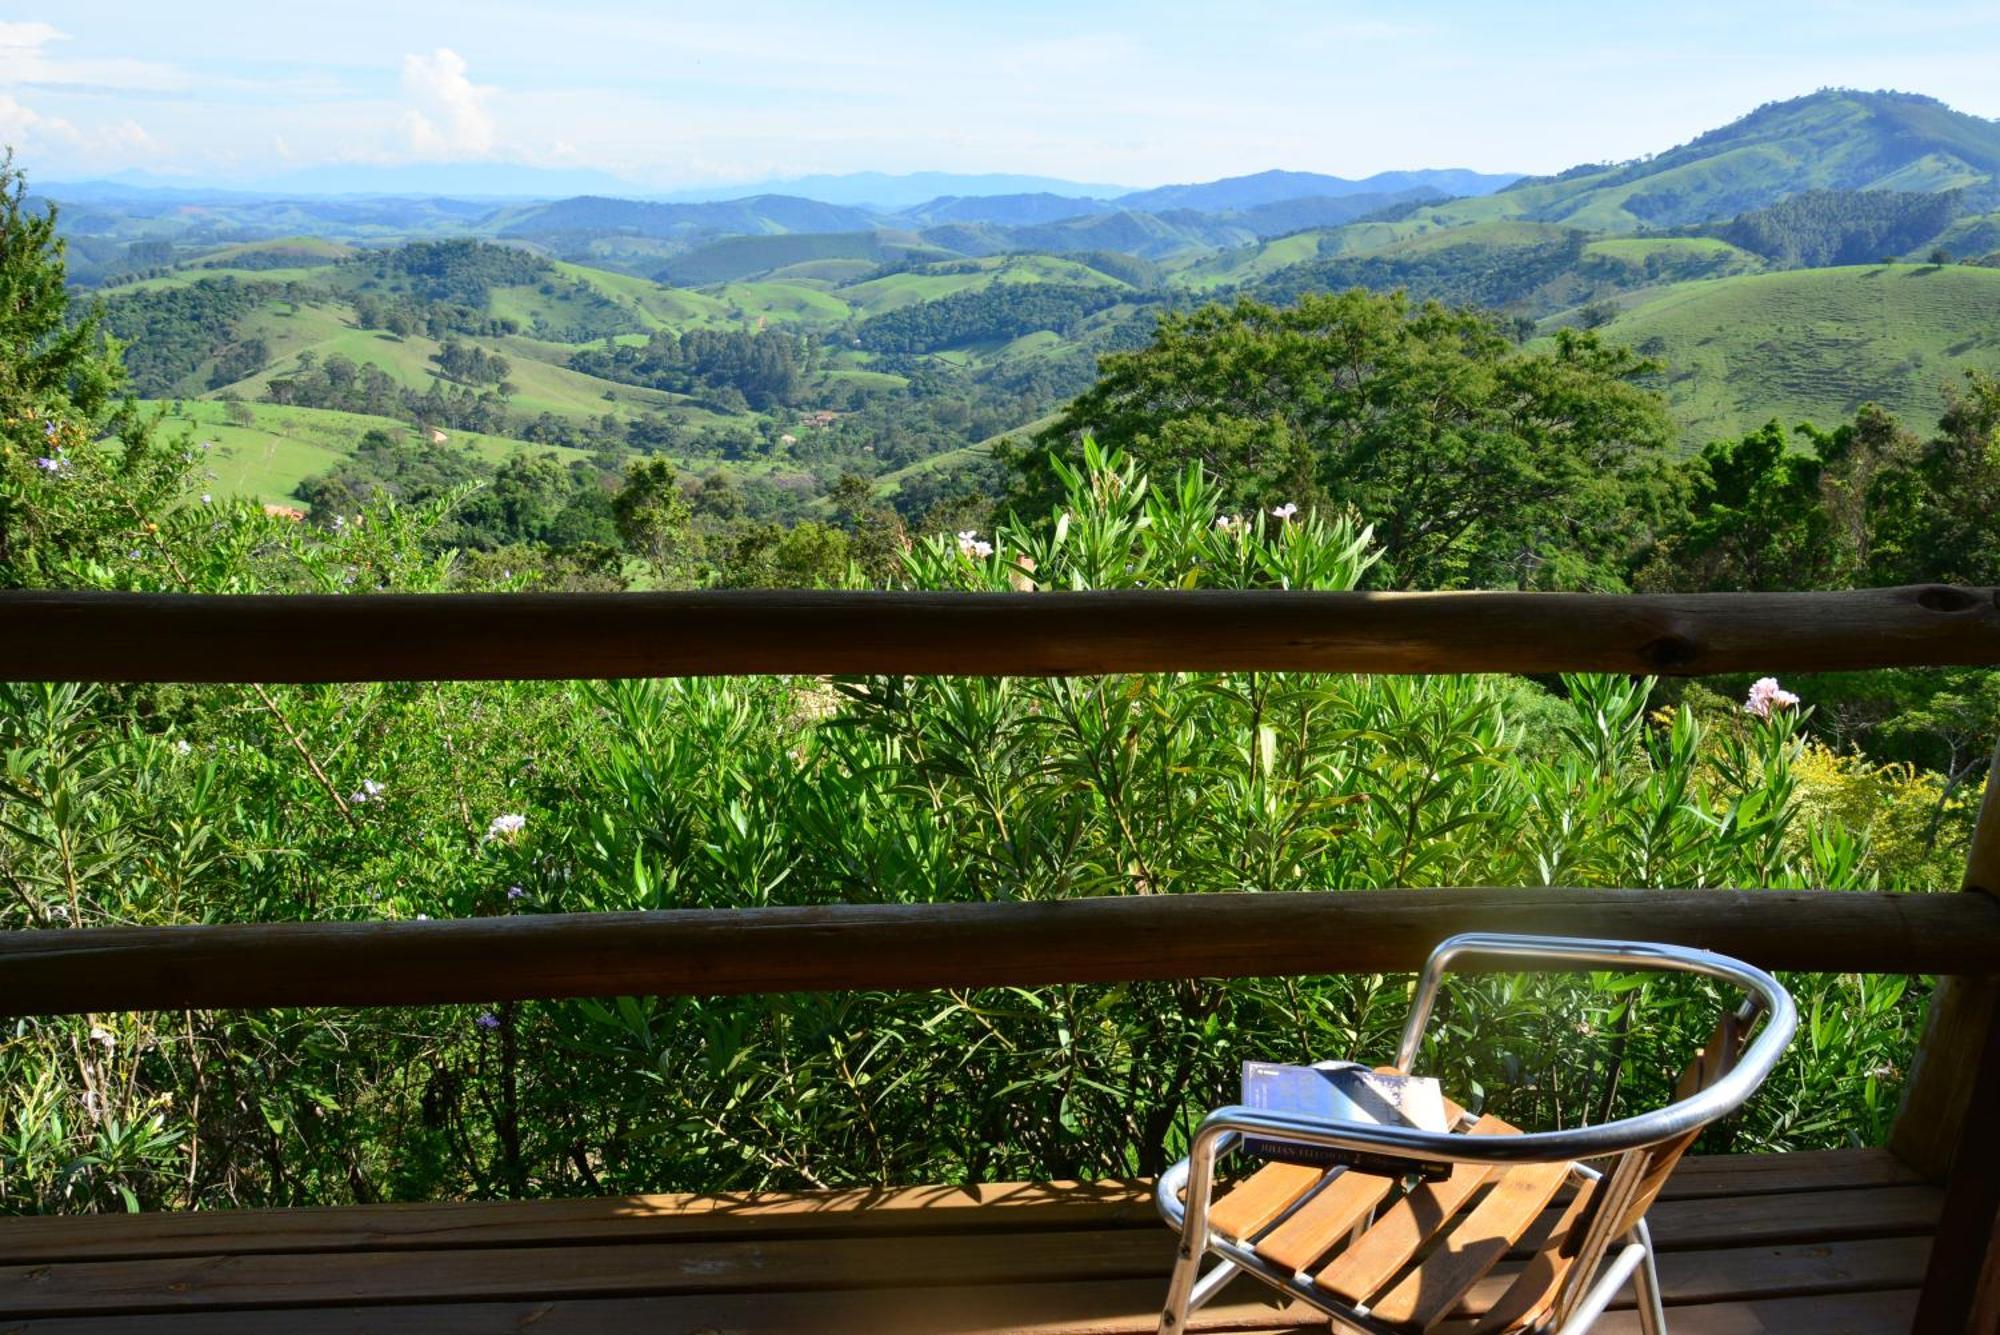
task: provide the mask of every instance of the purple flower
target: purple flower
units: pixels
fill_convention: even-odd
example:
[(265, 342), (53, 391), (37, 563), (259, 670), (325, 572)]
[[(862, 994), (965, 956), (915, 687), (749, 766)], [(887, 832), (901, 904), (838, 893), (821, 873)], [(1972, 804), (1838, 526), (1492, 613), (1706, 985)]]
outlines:
[(501, 1020), (495, 1015), (489, 1011), (480, 1013), (475, 1022), (478, 1028), (488, 1031), (498, 1030), (501, 1026)]
[(517, 901), (525, 897), (527, 893), (524, 888), (518, 885), (511, 885), (506, 892), (506, 898), (510, 901)]
[(58, 457), (45, 457), (37, 457), (34, 462), (36, 467), (47, 473), (55, 474), (65, 471), (68, 462)]
[(44, 423), (44, 430), (45, 438), (51, 441), (55, 439), (58, 432), (57, 424), (52, 420)]
[(372, 780), (364, 780), (358, 790), (348, 796), (350, 804), (357, 805), (380, 800), (386, 788), (382, 783)]
[(1765, 677), (1756, 681), (1750, 688), (1745, 706), (1746, 712), (1760, 719), (1768, 719), (1774, 709), (1796, 708), (1800, 703), (1800, 697), (1782, 688), (1775, 677)]

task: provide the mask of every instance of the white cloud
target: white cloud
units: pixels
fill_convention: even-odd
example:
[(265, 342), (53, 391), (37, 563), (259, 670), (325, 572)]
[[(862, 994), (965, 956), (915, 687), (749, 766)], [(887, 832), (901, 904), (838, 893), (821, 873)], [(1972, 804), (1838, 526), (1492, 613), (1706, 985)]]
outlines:
[(169, 65), (125, 58), (86, 60), (60, 60), (51, 56), (47, 48), (70, 38), (70, 34), (42, 21), (0, 21), (0, 85), (127, 92), (182, 92), (194, 87), (194, 80), (186, 72)]
[(52, 25), (44, 22), (0, 21), (0, 79), (12, 82), (20, 77), (19, 71), (40, 58), (42, 47), (67, 36)]
[(487, 103), (496, 89), (472, 83), (465, 59), (449, 48), (438, 48), (431, 56), (405, 55), (401, 83), (405, 92), (417, 105), (407, 113), (406, 122), (411, 148), (421, 156), (433, 158), (476, 156), (491, 153), (496, 143), (495, 122)]
[(46, 124), (45, 118), (7, 94), (0, 93), (0, 144), (17, 145), (25, 142), (37, 126)]

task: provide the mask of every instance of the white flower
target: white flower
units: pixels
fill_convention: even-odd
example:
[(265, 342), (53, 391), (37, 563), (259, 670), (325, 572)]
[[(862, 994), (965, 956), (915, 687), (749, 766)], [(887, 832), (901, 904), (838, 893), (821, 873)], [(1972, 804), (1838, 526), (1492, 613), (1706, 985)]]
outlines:
[(1245, 528), (1245, 523), (1240, 515), (1223, 515), (1217, 517), (1215, 524), (1217, 530), (1227, 532), (1235, 532)]
[(510, 842), (521, 832), (525, 825), (525, 817), (518, 814), (500, 814), (492, 819), (483, 841), (506, 840)]
[(212, 503), (212, 495), (209, 493), (203, 493), (200, 498), (202, 505), (208, 505)]
[(1299, 507), (1294, 503), (1289, 502), (1270, 511), (1271, 516), (1282, 521), (1288, 521), (1296, 515)]
[(191, 744), (185, 739), (178, 739), (175, 743), (175, 749), (178, 754), (183, 755), (187, 755), (191, 753), (192, 749)]
[(108, 1052), (115, 1049), (117, 1041), (115, 1036), (101, 1026), (93, 1025), (88, 1033), (91, 1041), (98, 1043)]
[(969, 558), (984, 559), (991, 557), (994, 549), (991, 543), (979, 539), (976, 529), (956, 533), (957, 544), (961, 553)]
[(350, 804), (363, 804), (370, 801), (379, 800), (384, 790), (384, 785), (374, 780), (363, 780), (360, 789), (349, 795)]
[(1796, 708), (1800, 703), (1800, 697), (1782, 688), (1775, 677), (1765, 677), (1756, 681), (1750, 688), (1745, 706), (1746, 712), (1760, 719), (1768, 719), (1774, 708), (1781, 709)]

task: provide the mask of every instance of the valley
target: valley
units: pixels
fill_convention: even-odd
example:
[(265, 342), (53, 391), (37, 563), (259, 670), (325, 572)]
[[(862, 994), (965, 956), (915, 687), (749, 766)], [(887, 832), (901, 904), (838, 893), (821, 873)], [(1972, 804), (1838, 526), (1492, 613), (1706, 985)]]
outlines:
[(837, 481), (856, 476), (913, 520), (948, 496), (993, 486), (992, 443), (1025, 436), (1095, 380), (1100, 356), (1145, 345), (1160, 313), (1243, 299), (1286, 305), (1309, 293), (1359, 287), (1496, 312), (1524, 345), (1576, 326), (1653, 359), (1685, 451), (1775, 421), (1837, 424), (1871, 401), (1912, 422), (1932, 419), (1964, 371), (2000, 369), (2000, 127), (1918, 96), (1830, 91), (1766, 106), (1723, 128), (1651, 157), (1531, 179), (1460, 172), (1398, 172), (1358, 182), (1282, 171), (1105, 197), (1038, 191), (869, 204), (777, 194), (690, 201), (574, 197), (540, 202), (405, 197), (276, 199), (98, 186), (48, 192), (62, 207), (74, 282), (103, 299), (109, 329), (128, 345), (135, 391), (214, 444), (218, 490), (295, 505), (306, 481), (340, 465), (369, 431), (463, 453), (477, 471), (529, 450), (616, 474), (630, 456), (663, 456), (687, 476), (725, 478), (757, 513), (792, 519), (823, 511)]

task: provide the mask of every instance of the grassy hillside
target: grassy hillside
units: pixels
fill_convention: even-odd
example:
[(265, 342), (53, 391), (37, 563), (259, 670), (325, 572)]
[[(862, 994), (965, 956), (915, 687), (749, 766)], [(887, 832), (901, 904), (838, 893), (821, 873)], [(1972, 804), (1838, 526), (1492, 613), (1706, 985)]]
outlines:
[[(370, 430), (382, 430), (400, 439), (409, 436), (408, 424), (391, 419), (317, 409), (261, 404), (242, 405), (255, 419), (251, 425), (231, 423), (224, 403), (184, 400), (175, 405), (147, 404), (169, 410), (162, 426), (171, 435), (186, 429), (203, 453), (203, 466), (217, 496), (250, 498), (264, 503), (295, 504), (293, 490), (308, 477), (324, 473), (353, 451), (354, 443)], [(553, 453), (566, 461), (588, 457), (579, 451), (469, 433), (452, 433), (450, 443), (469, 449), (481, 458), (497, 463), (518, 452)]]
[(1678, 285), (1616, 317), (1603, 331), (1606, 337), (1663, 359), (1669, 369), (1662, 386), (1690, 445), (1751, 430), (1773, 418), (1833, 425), (1865, 402), (1880, 402), (1914, 426), (1928, 425), (1941, 409), (1944, 385), (1967, 369), (2000, 371), (2000, 269), (1897, 264), (1747, 275)]
[(1463, 223), (1510, 217), (1562, 222), (1595, 231), (1617, 233), (1722, 219), (1771, 205), (1790, 195), (1814, 189), (1930, 191), (1967, 187), (1992, 189), (2000, 177), (2000, 124), (1958, 112), (1932, 99), (1907, 94), (1828, 90), (1764, 107), (1684, 145), (1633, 162), (1576, 168), (1557, 177), (1525, 180), (1489, 196), (1454, 201), (1435, 210), (1439, 216)]

